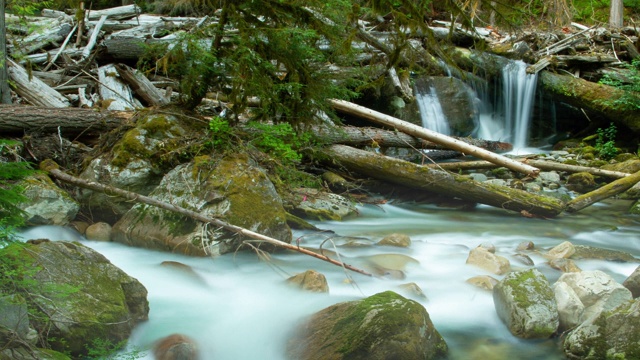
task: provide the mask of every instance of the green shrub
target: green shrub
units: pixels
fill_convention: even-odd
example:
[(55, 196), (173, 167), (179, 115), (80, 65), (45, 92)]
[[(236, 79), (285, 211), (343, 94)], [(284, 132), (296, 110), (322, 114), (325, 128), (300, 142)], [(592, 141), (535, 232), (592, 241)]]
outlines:
[(617, 130), (613, 122), (609, 127), (605, 129), (599, 128), (597, 131), (597, 136), (596, 141), (595, 148), (600, 158), (608, 160), (614, 158), (619, 152), (615, 145), (615, 139)]

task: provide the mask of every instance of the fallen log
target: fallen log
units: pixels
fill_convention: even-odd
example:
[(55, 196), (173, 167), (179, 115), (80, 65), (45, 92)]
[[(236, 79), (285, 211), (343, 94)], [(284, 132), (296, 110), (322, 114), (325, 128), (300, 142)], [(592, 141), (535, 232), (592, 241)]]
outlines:
[(82, 133), (90, 136), (103, 133), (121, 125), (133, 117), (134, 112), (112, 111), (99, 111), (95, 109), (69, 108), (47, 108), (30, 106), (0, 105), (0, 131), (4, 134), (17, 134), (21, 135), (27, 132), (59, 132), (66, 136), (74, 136)]
[[(418, 149), (430, 149), (445, 150), (449, 148), (434, 142), (422, 139), (400, 132), (387, 130), (379, 128), (346, 126), (334, 127), (319, 126), (313, 128), (313, 133), (323, 141), (330, 144), (338, 143), (348, 145), (364, 145), (386, 147), (410, 147)], [(463, 137), (453, 137), (453, 138), (471, 145), (495, 152), (504, 152), (512, 150), (512, 145), (508, 143)]]
[(534, 177), (539, 173), (539, 169), (513, 160), (489, 151), (473, 146), (452, 138), (393, 117), (346, 101), (341, 100), (331, 99), (329, 103), (337, 110), (348, 114), (355, 115), (374, 122), (395, 128), (410, 135), (438, 143), (443, 145), (452, 150), (456, 150), (470, 156), (474, 156), (525, 174)]
[(518, 212), (526, 216), (554, 217), (564, 210), (564, 205), (560, 200), (494, 184), (477, 182), (471, 179), (448, 172), (419, 165), (342, 145), (334, 145), (324, 150), (329, 157), (348, 169), (380, 180), (412, 188), (497, 207)]
[(617, 124), (622, 124), (637, 134), (640, 134), (640, 123), (638, 115), (638, 110), (635, 104), (640, 103), (640, 96), (629, 91), (625, 91), (614, 87), (595, 83), (568, 75), (557, 74), (546, 71), (539, 73), (539, 83), (544, 90), (553, 96), (556, 101), (563, 101), (570, 105), (590, 111), (594, 112), (600, 116), (610, 120)]
[(28, 72), (21, 66), (10, 59), (7, 59), (9, 77), (12, 81), (13, 88), (16, 93), (30, 103), (37, 106), (63, 108), (71, 106), (70, 102), (62, 95), (37, 78), (29, 76)]
[(47, 172), (52, 176), (64, 182), (88, 189), (105, 193), (109, 195), (122, 197), (128, 200), (143, 203), (187, 216), (198, 221), (215, 225), (244, 236), (257, 240), (265, 242), (278, 247), (302, 253), (344, 268), (364, 275), (373, 276), (365, 271), (344, 263), (306, 249), (252, 231), (235, 225), (230, 224), (221, 220), (204, 216), (198, 213), (179, 206), (163, 202), (147, 196), (86, 180), (69, 175), (59, 169), (58, 164), (51, 160), (46, 160), (40, 163), (40, 169)]
[(570, 213), (574, 213), (587, 207), (595, 203), (623, 192), (630, 188), (640, 181), (640, 170), (638, 172), (612, 182), (593, 191), (579, 196), (568, 202), (566, 206), (566, 211)]
[(170, 100), (165, 98), (161, 92), (144, 76), (144, 74), (137, 70), (129, 67), (123, 64), (117, 64), (116, 68), (120, 76), (125, 82), (129, 84), (133, 91), (149, 105), (152, 106), (163, 106), (169, 104)]
[[(628, 173), (607, 170), (582, 166), (562, 164), (556, 162), (531, 159), (517, 159), (517, 160), (534, 166), (542, 170), (549, 171), (561, 171), (573, 173), (586, 172), (596, 176), (599, 176), (611, 178), (622, 178), (628, 176)], [(441, 163), (434, 165), (428, 165), (428, 166), (452, 171), (496, 168), (498, 165), (485, 161), (470, 161), (466, 162), (461, 162)]]

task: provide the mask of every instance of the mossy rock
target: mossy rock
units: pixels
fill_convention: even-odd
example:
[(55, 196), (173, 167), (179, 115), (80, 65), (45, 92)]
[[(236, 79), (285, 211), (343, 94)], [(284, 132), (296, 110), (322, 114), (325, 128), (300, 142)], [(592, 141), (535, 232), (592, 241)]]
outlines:
[(635, 258), (632, 254), (626, 252), (615, 250), (601, 248), (584, 245), (574, 245), (576, 252), (570, 257), (573, 259), (594, 259), (618, 262), (640, 262), (640, 259)]
[(563, 343), (564, 351), (568, 358), (575, 359), (600, 360), (600, 359), (625, 360), (640, 359), (640, 299), (635, 299), (608, 312), (604, 312), (597, 316), (587, 320), (567, 335)]
[[(279, 196), (264, 170), (245, 154), (232, 154), (219, 159), (204, 157), (198, 157), (191, 163), (180, 165), (168, 173), (150, 195), (154, 199), (194, 211), (205, 217), (219, 219), (229, 224), (244, 228), (286, 242), (291, 242), (291, 231), (287, 223), (287, 216)], [(114, 225), (112, 233), (112, 240), (134, 246), (198, 256), (203, 256), (207, 254), (221, 254), (235, 251), (244, 239), (235, 232), (218, 229), (214, 231), (205, 231), (212, 227), (178, 213), (143, 204), (137, 204)], [(201, 236), (207, 234), (206, 239)]]
[(601, 167), (602, 169), (629, 173), (635, 173), (640, 171), (640, 160), (636, 159), (629, 160), (613, 164), (609, 164)]
[(447, 344), (432, 324), (429, 315), (422, 305), (412, 300), (407, 299), (391, 291), (386, 291), (358, 301), (340, 303), (327, 308), (313, 315), (296, 329), (294, 337), (289, 341), (287, 354), (290, 359), (349, 359), (353, 360), (364, 359), (370, 360), (387, 359), (431, 359), (444, 358), (448, 350)]
[(589, 173), (585, 172), (580, 172), (569, 175), (566, 181), (566, 185), (570, 190), (575, 191), (581, 193), (586, 193), (591, 191), (597, 188), (597, 184), (593, 175)]
[(507, 326), (512, 334), (519, 337), (529, 339), (538, 339), (549, 338), (555, 333), (559, 326), (558, 310), (554, 294), (546, 278), (536, 269), (528, 269), (530, 270), (512, 272), (506, 275), (493, 289), (493, 296), (495, 307), (499, 317)]
[(142, 284), (112, 264), (101, 254), (79, 243), (39, 240), (21, 244), (14, 244), (2, 250), (3, 265), (6, 269), (17, 272), (16, 279), (21, 279), (14, 290), (26, 299), (30, 311), (29, 316), (31, 324), (40, 334), (44, 334), (45, 340), (54, 350), (70, 354), (75, 357), (86, 355), (86, 346), (96, 340), (104, 340), (116, 344), (127, 339), (136, 325), (148, 319), (149, 306), (147, 299), (147, 291)]

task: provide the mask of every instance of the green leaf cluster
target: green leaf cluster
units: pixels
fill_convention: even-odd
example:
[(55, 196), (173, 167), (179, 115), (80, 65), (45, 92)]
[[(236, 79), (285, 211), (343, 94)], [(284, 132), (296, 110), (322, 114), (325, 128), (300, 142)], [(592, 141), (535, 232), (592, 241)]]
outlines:
[(612, 104), (623, 109), (634, 110), (640, 110), (640, 59), (634, 59), (630, 64), (626, 63), (622, 65), (627, 71), (625, 80), (618, 79), (606, 74), (598, 81), (601, 84), (612, 86), (625, 91), (625, 93), (620, 97), (612, 101)]
[(312, 135), (307, 132), (302, 132), (298, 133), (289, 123), (271, 124), (252, 122), (248, 126), (253, 129), (257, 130), (255, 137), (249, 142), (259, 149), (279, 159), (285, 165), (294, 165), (298, 163), (302, 160), (302, 155), (299, 150), (312, 144)]
[(609, 127), (605, 129), (599, 128), (597, 131), (597, 136), (596, 141), (595, 148), (598, 153), (600, 158), (608, 160), (614, 158), (619, 152), (615, 145), (615, 140), (617, 129), (614, 123), (610, 123)]
[(20, 186), (16, 185), (16, 181), (24, 178), (34, 172), (28, 162), (6, 162), (4, 156), (9, 154), (11, 147), (15, 146), (17, 142), (0, 139), (0, 247), (14, 240), (14, 229), (24, 224), (24, 212), (20, 209), (18, 205), (26, 200), (23, 194), (23, 190)]

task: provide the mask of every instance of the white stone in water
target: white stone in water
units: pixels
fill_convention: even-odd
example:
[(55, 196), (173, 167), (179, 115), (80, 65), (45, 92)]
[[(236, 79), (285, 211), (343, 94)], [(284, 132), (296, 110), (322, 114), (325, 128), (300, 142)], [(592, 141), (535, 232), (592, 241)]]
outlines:
[(467, 259), (466, 263), (476, 266), (493, 273), (497, 275), (502, 275), (510, 271), (510, 264), (509, 260), (504, 257), (497, 255), (482, 247), (478, 247), (471, 250)]
[(110, 241), (111, 237), (112, 227), (108, 223), (102, 222), (98, 222), (93, 224), (89, 225), (85, 231), (85, 237), (89, 240), (106, 241)]
[(617, 282), (609, 275), (599, 270), (589, 271), (566, 273), (559, 278), (557, 283), (563, 282), (573, 289), (585, 307), (584, 320), (598, 315), (603, 311), (611, 310), (632, 299), (632, 295), (629, 290)]
[(552, 287), (553, 289), (558, 309), (560, 325), (560, 330), (566, 330), (574, 327), (582, 323), (585, 308), (579, 297), (571, 287), (566, 282), (556, 282)]
[(568, 258), (572, 256), (576, 252), (575, 248), (572, 243), (566, 241), (553, 248), (547, 252), (546, 257), (552, 259), (564, 258)]

